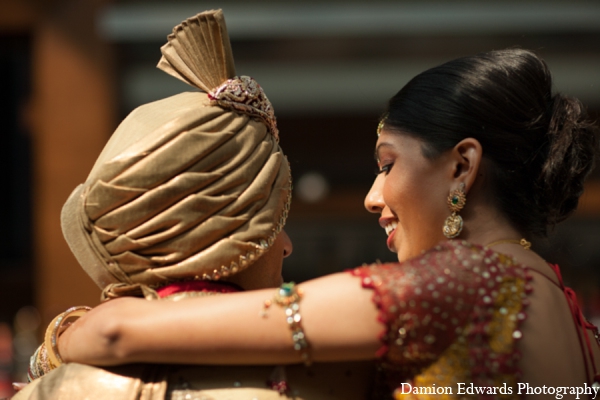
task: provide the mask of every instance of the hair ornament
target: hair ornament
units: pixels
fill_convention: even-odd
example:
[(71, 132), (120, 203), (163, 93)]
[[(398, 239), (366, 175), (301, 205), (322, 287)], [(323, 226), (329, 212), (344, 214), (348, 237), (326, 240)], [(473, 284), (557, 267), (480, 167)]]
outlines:
[(384, 128), (386, 120), (388, 116), (387, 112), (381, 119), (379, 123), (378, 122), (377, 131), (376, 131), (378, 138)]

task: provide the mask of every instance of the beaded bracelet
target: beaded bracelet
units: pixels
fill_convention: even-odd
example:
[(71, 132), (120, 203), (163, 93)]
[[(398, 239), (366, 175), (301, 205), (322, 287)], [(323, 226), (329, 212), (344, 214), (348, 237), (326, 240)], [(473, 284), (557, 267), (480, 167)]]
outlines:
[(27, 377), (29, 382), (39, 378), (49, 372), (51, 369), (47, 359), (47, 353), (43, 342), (37, 349), (33, 355), (30, 360)]
[(57, 339), (69, 325), (63, 325), (66, 321), (72, 318), (80, 318), (92, 308), (84, 306), (78, 306), (70, 308), (53, 319), (46, 330), (43, 343), (38, 348), (30, 359), (28, 374), (28, 379), (30, 382), (44, 375), (64, 363), (58, 351), (57, 344)]
[(61, 365), (63, 361), (58, 352), (57, 345), (57, 340), (60, 335), (70, 325), (62, 326), (67, 320), (74, 317), (79, 318), (92, 308), (79, 305), (78, 307), (73, 307), (55, 317), (49, 325), (45, 333), (44, 342), (39, 346), (30, 359), (27, 377), (29, 382), (39, 378)]
[(299, 352), (304, 363), (307, 367), (312, 364), (309, 351), (309, 344), (306, 338), (302, 325), (302, 318), (299, 309), (299, 303), (302, 298), (302, 292), (297, 289), (294, 282), (282, 284), (274, 296), (272, 300), (265, 300), (262, 315), (264, 318), (266, 315), (266, 310), (274, 303), (284, 308), (287, 323), (291, 331), (294, 349)]

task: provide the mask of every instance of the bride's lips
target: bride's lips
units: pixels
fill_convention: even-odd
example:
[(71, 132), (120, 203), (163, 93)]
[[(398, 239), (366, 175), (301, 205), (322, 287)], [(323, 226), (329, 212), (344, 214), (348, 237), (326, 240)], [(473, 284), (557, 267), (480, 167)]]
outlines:
[(394, 245), (393, 241), (396, 230), (394, 229), (389, 235), (386, 242), (387, 246), (389, 250), (395, 253), (397, 252), (394, 246)]
[(394, 247), (393, 241), (395, 234), (397, 226), (397, 219), (393, 218), (387, 218), (383, 217), (379, 219), (380, 226), (385, 230), (388, 237), (386, 242), (388, 247), (392, 252), (396, 252), (396, 249)]

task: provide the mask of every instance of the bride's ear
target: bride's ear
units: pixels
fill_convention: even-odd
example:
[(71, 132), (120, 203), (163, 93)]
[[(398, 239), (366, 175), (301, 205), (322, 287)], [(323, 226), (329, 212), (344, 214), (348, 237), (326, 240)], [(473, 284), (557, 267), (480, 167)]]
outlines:
[(452, 149), (451, 154), (452, 161), (454, 165), (453, 177), (457, 182), (464, 183), (466, 187), (465, 191), (468, 192), (471, 187), (474, 183), (480, 170), (483, 154), (482, 147), (478, 140), (471, 138), (466, 138), (461, 141)]

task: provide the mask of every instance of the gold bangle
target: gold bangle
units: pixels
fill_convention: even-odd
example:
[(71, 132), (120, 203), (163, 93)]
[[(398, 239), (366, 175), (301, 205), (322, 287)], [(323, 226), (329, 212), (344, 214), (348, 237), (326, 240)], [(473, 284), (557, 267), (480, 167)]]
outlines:
[(302, 298), (302, 291), (297, 289), (294, 282), (282, 284), (274, 296), (272, 300), (265, 301), (262, 315), (266, 317), (266, 311), (273, 302), (283, 308), (286, 316), (286, 321), (291, 331), (293, 344), (294, 349), (300, 353), (302, 360), (306, 366), (310, 366), (312, 362), (309, 351), (309, 345), (302, 326), (302, 318), (300, 314), (300, 310), (299, 303)]
[(62, 326), (69, 318), (75, 317), (78, 318), (82, 316), (92, 309), (86, 306), (76, 306), (69, 309), (55, 317), (49, 325), (45, 333), (44, 344), (47, 356), (47, 361), (49, 369), (51, 370), (59, 366), (64, 363), (58, 351), (57, 344), (58, 337), (61, 335), (68, 326)]
[(47, 354), (44, 343), (42, 343), (33, 354), (30, 359), (29, 367), (27, 376), (29, 382), (39, 378), (44, 375), (50, 371), (47, 358)]

